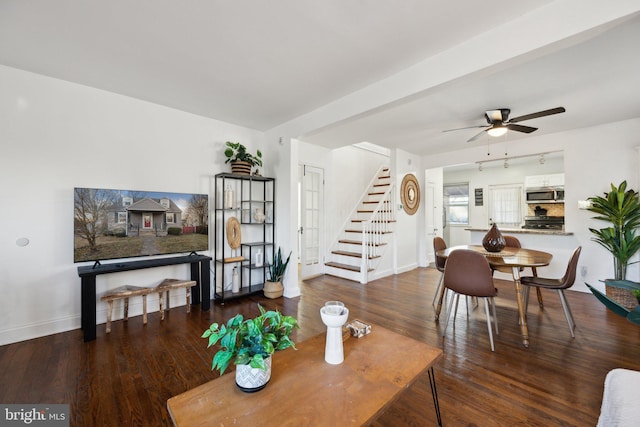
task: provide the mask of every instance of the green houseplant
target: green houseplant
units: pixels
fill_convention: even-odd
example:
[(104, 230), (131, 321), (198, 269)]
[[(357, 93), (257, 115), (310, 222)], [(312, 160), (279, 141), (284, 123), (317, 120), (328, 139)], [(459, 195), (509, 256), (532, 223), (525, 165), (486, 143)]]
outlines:
[(282, 279), (286, 271), (291, 255), (291, 251), (286, 261), (283, 260), (281, 248), (278, 248), (278, 251), (274, 255), (273, 259), (268, 268), (268, 279), (264, 286), (263, 292), (266, 297), (271, 298), (277, 298), (283, 295), (284, 288), (282, 284)]
[[(636, 297), (632, 292), (634, 287), (628, 285), (633, 282), (626, 281), (626, 271), (631, 259), (640, 249), (640, 236), (636, 235), (636, 230), (640, 224), (640, 199), (638, 193), (631, 189), (627, 189), (627, 182), (623, 181), (618, 187), (611, 183), (611, 192), (604, 192), (604, 196), (595, 196), (587, 199), (592, 203), (588, 210), (597, 214), (594, 219), (608, 222), (610, 226), (598, 229), (594, 228), (588, 228), (594, 236), (593, 240), (609, 251), (613, 255), (614, 269), (614, 278), (605, 280), (607, 295), (621, 305), (633, 310), (637, 303)], [(594, 292), (596, 298), (600, 296)], [(589, 286), (593, 293), (593, 288)]]
[(256, 155), (249, 153), (244, 145), (239, 142), (226, 141), (225, 155), (228, 159), (224, 163), (231, 163), (232, 173), (251, 174), (251, 167), (258, 166), (262, 167), (262, 154), (260, 150), (257, 150)]
[[(295, 348), (294, 342), (289, 338), (294, 328), (299, 328), (297, 320), (293, 317), (283, 315), (278, 311), (266, 311), (262, 306), (258, 305), (260, 315), (252, 319), (244, 319), (240, 313), (228, 320), (226, 324), (213, 323), (203, 334), (202, 338), (208, 339), (208, 348), (220, 342), (220, 348), (215, 354), (212, 360), (212, 370), (218, 370), (221, 376), (235, 357), (236, 368), (236, 384), (244, 391), (256, 391), (264, 387), (270, 378), (272, 354), (276, 351), (284, 350), (290, 347)], [(252, 377), (257, 374), (257, 378)]]
[(588, 228), (596, 236), (592, 239), (613, 254), (614, 266), (614, 280), (622, 280), (626, 279), (626, 270), (630, 260), (640, 248), (640, 236), (636, 236), (636, 230), (640, 223), (640, 200), (637, 192), (631, 189), (627, 190), (627, 182), (623, 181), (618, 187), (611, 183), (611, 192), (604, 193), (604, 197), (598, 196), (588, 198), (592, 205), (588, 209), (598, 215), (593, 218), (612, 224), (608, 227), (599, 229)]

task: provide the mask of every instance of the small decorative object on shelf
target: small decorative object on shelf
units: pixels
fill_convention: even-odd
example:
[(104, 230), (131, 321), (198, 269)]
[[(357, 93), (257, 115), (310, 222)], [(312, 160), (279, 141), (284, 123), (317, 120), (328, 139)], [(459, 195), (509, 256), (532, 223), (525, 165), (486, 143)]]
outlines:
[(266, 217), (262, 208), (256, 208), (255, 211), (254, 215), (254, 219), (256, 223), (264, 223)]
[(506, 246), (506, 242), (502, 234), (495, 223), (494, 223), (491, 228), (488, 232), (484, 237), (482, 243), (483, 247), (489, 252), (500, 252)]
[(272, 356), (275, 351), (285, 350), (290, 347), (296, 349), (294, 343), (289, 337), (294, 328), (299, 328), (297, 320), (293, 317), (283, 315), (278, 311), (265, 311), (259, 304), (260, 315), (252, 319), (245, 319), (239, 314), (227, 321), (226, 325), (221, 325), (214, 323), (203, 333), (202, 338), (208, 339), (208, 348), (220, 342), (221, 346), (212, 359), (212, 370), (218, 370), (222, 376), (230, 363), (235, 357), (236, 373), (236, 384), (241, 391), (248, 392), (254, 392), (263, 389), (270, 379), (271, 373)]
[(225, 190), (224, 193), (224, 208), (227, 209), (233, 209), (234, 207), (234, 192), (230, 185), (227, 185)]
[(237, 267), (233, 267), (232, 276), (232, 293), (238, 293), (240, 290), (240, 280)]
[(255, 256), (255, 266), (258, 267), (262, 267), (263, 265), (263, 254), (260, 248), (258, 251)]

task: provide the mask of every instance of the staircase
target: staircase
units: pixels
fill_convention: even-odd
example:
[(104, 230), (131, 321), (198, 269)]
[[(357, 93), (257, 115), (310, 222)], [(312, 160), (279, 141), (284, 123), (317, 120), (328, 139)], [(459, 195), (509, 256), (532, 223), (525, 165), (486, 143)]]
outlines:
[(332, 247), (329, 262), (325, 262), (325, 273), (366, 284), (385, 250), (393, 233), (391, 226), (395, 221), (395, 214), (394, 210), (395, 202), (393, 187), (388, 167), (384, 166), (379, 169), (361, 198), (359, 203), (344, 225), (339, 237)]

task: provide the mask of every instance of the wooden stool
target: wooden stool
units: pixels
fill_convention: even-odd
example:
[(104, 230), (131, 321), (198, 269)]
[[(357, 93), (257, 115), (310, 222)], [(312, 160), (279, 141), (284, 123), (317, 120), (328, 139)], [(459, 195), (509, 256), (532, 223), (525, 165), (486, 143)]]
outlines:
[(124, 299), (124, 320), (128, 320), (128, 313), (129, 297), (141, 295), (143, 299), (143, 323), (147, 325), (147, 295), (155, 291), (153, 288), (132, 286), (127, 285), (109, 291), (101, 297), (101, 301), (106, 301), (108, 305), (106, 329), (106, 333), (111, 333), (111, 323), (112, 317), (113, 301), (119, 299)]
[(186, 307), (187, 313), (190, 313), (190, 304), (191, 288), (196, 285), (196, 281), (191, 280), (165, 279), (154, 290), (159, 293), (159, 301), (161, 317), (161, 320), (164, 320), (164, 312), (165, 310), (163, 306), (163, 295), (166, 291), (166, 309), (168, 310), (170, 307), (170, 289), (185, 288), (186, 290)]

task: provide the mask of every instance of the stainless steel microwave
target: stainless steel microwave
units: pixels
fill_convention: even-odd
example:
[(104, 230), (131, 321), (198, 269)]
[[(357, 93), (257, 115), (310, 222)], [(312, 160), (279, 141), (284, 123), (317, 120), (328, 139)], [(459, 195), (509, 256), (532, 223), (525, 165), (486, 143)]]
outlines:
[(560, 187), (544, 187), (542, 188), (528, 188), (525, 190), (527, 203), (564, 203), (564, 188)]

